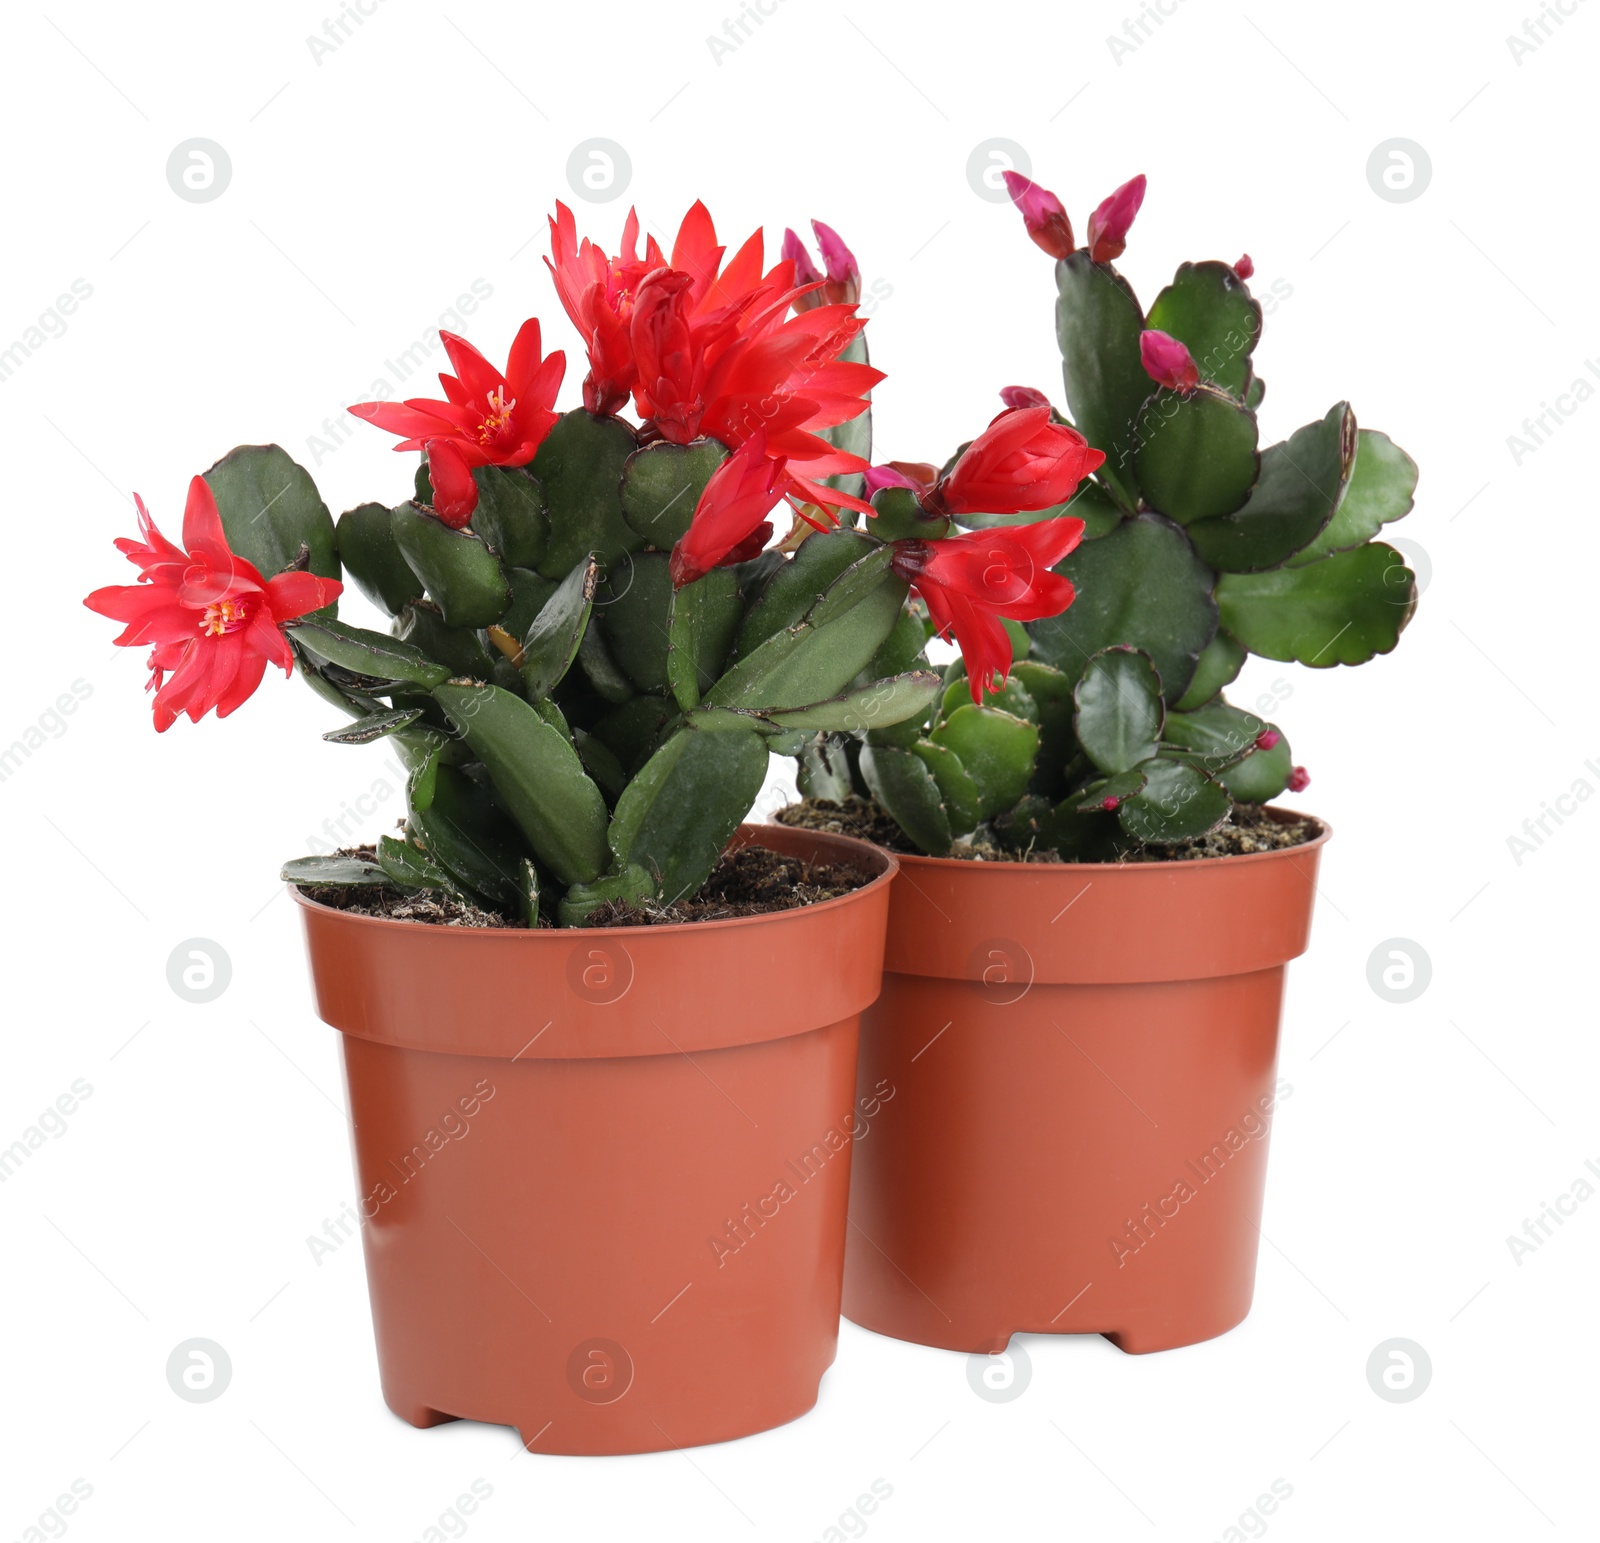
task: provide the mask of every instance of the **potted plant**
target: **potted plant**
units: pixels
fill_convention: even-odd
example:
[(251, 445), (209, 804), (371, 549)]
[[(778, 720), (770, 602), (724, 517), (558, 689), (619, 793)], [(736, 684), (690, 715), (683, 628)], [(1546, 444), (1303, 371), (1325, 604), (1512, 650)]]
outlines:
[[(410, 498), (361, 504), (332, 519), (308, 473), (276, 446), (236, 448), (190, 485), (181, 546), (162, 536), (140, 502), (140, 536), (119, 541), (140, 582), (97, 590), (86, 604), (126, 624), (118, 643), (148, 648), (156, 727), (233, 712), (257, 689), (269, 664), (295, 671), (344, 722), (324, 737), (342, 745), (389, 740), (410, 769), (404, 825), (367, 847), (289, 862), (321, 1017), (342, 1033), (371, 1297), (385, 1401), (415, 1426), (461, 1417), (516, 1425), (531, 1450), (570, 1453), (633, 1452), (720, 1440), (779, 1424), (809, 1409), (836, 1345), (850, 1150), (895, 1090), (856, 1094), (857, 1016), (878, 992), (892, 856), (828, 835), (744, 825), (775, 750), (793, 753), (812, 735), (921, 718), (943, 688), (938, 674), (896, 665), (907, 587), (890, 546), (844, 528), (812, 545), (797, 534), (862, 516), (868, 391), (881, 377), (866, 361), (854, 258), (821, 226), (824, 276), (791, 232), (781, 261), (766, 269), (759, 231), (726, 261), (707, 211), (695, 204), (667, 255), (629, 219), (617, 255), (579, 238), (567, 208), (551, 219), (551, 272), (589, 356), (581, 407), (556, 410), (564, 363), (529, 320), (501, 369), (448, 333), (444, 398), (352, 407), (422, 457)], [(350, 579), (389, 622), (383, 631), (341, 617)], [(794, 509), (796, 531), (769, 549), (778, 505)]]
[[(1248, 654), (1314, 668), (1360, 664), (1393, 648), (1415, 605), (1415, 579), (1379, 531), (1411, 509), (1417, 469), (1384, 434), (1358, 426), (1346, 402), (1266, 449), (1257, 444), (1262, 385), (1252, 362), (1262, 323), (1249, 261), (1184, 263), (1146, 312), (1115, 265), (1145, 187), (1137, 177), (1096, 208), (1080, 248), (1056, 196), (1013, 174), (1009, 185), (1034, 240), (1056, 259), (1057, 317), (1069, 419), (1106, 458), (1056, 515), (1070, 549), (1017, 606), (1027, 554), (1011, 521), (961, 484), (978, 441), (942, 469), (898, 462), (868, 473), (880, 526), (896, 521), (908, 540), (899, 565), (930, 611), (927, 627), (962, 643), (939, 702), (898, 724), (818, 736), (803, 752), (793, 824), (877, 836), (902, 855), (891, 902), (884, 991), (863, 1022), (861, 1085), (894, 1084), (894, 1106), (855, 1161), (843, 1310), (859, 1324), (903, 1338), (966, 1351), (1000, 1351), (1014, 1331), (1105, 1333), (1128, 1352), (1170, 1348), (1224, 1333), (1248, 1313), (1253, 1288), (1285, 964), (1306, 947), (1324, 823), (1269, 804), (1308, 783), (1280, 727), (1224, 698)], [(1026, 419), (1064, 421), (1038, 392), (1013, 387), (990, 436)], [(1001, 626), (991, 613), (1008, 603), (1027, 628)], [(909, 643), (897, 667), (925, 667)], [(952, 592), (940, 575), (978, 579)]]

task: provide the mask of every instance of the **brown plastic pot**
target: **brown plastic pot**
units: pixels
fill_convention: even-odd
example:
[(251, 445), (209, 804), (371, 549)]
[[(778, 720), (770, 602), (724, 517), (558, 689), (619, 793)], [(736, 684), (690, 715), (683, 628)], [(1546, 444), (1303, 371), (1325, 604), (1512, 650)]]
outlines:
[(883, 994), (863, 1018), (860, 1087), (893, 1089), (893, 1098), (854, 1158), (843, 1313), (855, 1323), (890, 1336), (949, 1349), (998, 1353), (1015, 1332), (1102, 1333), (1128, 1353), (1173, 1348), (1220, 1335), (1244, 1319), (1252, 1302), (1286, 962), (1306, 949), (1324, 824), (1313, 842), (1268, 853), (1174, 863), (1032, 865), (901, 856), (891, 902)]
[(516, 1426), (530, 1451), (569, 1454), (640, 1452), (720, 1441), (777, 1426), (811, 1409), (836, 1348), (852, 1136), (877, 1108), (855, 1103), (858, 1015), (878, 995), (893, 858), (859, 841), (748, 825), (735, 838), (815, 861), (847, 863), (876, 877), (854, 893), (798, 910), (716, 922), (589, 931), (468, 930), (351, 915), (299, 894), (319, 1016), (342, 1033), (369, 1287), (384, 1400), (416, 1427), (461, 1417)]

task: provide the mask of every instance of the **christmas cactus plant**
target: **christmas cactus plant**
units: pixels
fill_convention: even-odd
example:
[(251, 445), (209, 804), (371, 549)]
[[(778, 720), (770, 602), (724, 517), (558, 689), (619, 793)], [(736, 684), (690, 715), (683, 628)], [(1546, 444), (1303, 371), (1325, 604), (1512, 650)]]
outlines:
[[(1259, 446), (1258, 411), (1265, 390), (1252, 365), (1263, 313), (1250, 291), (1251, 260), (1185, 262), (1146, 312), (1115, 265), (1145, 191), (1142, 175), (1117, 190), (1092, 213), (1080, 247), (1060, 199), (1014, 172), (1007, 181), (1033, 240), (1056, 260), (1056, 321), (1065, 381), (1066, 419), (1037, 391), (1010, 387), (1001, 421), (1070, 421), (1105, 457), (1076, 495), (1051, 512), (1067, 535), (1028, 549), (1057, 570), (1036, 580), (1036, 593), (1064, 586), (1064, 601), (1006, 613), (1027, 623), (993, 635), (990, 649), (950, 666), (941, 698), (924, 714), (850, 736), (821, 736), (802, 753), (801, 790), (815, 797), (871, 796), (918, 849), (937, 855), (978, 830), (1005, 848), (1091, 861), (1204, 835), (1229, 818), (1235, 804), (1259, 804), (1308, 784), (1281, 728), (1229, 703), (1223, 694), (1250, 654), (1316, 668), (1360, 664), (1393, 649), (1416, 604), (1415, 576), (1378, 533), (1411, 510), (1417, 467), (1383, 432), (1359, 427), (1346, 401), (1267, 448)], [(879, 517), (925, 542), (927, 571), (962, 561), (1006, 576), (1015, 571), (1013, 518), (984, 499), (950, 497), (979, 441), (945, 469), (897, 463), (868, 473)], [(927, 665), (909, 637), (895, 667), (912, 672)], [(947, 630), (934, 594), (928, 593), (931, 628)]]
[[(819, 734), (873, 736), (924, 722), (944, 687), (922, 658), (927, 623), (905, 604), (913, 586), (959, 636), (978, 638), (974, 680), (999, 666), (1000, 615), (1042, 618), (1071, 592), (1049, 569), (1073, 543), (1075, 519), (1007, 533), (1020, 557), (1016, 582), (971, 631), (973, 572), (989, 560), (954, 537), (928, 549), (920, 515), (883, 515), (861, 496), (869, 466), (868, 393), (882, 376), (867, 364), (855, 261), (833, 231), (817, 226), (825, 276), (792, 232), (769, 271), (759, 231), (726, 262), (707, 211), (695, 204), (667, 255), (629, 219), (615, 257), (579, 235), (566, 207), (551, 218), (551, 274), (589, 357), (581, 407), (557, 411), (564, 356), (546, 353), (536, 319), (520, 328), (502, 372), (462, 338), (442, 335), (454, 374), (440, 376), (445, 399), (363, 403), (350, 410), (422, 456), (409, 497), (360, 504), (333, 520), (308, 473), (277, 446), (237, 448), (190, 484), (181, 548), (161, 535), (140, 502), (141, 538), (118, 541), (140, 582), (98, 590), (85, 603), (126, 625), (118, 643), (148, 648), (156, 727), (233, 712), (259, 686), (268, 664), (295, 671), (346, 721), (323, 737), (350, 746), (390, 738), (409, 767), (405, 824), (370, 850), (291, 861), (284, 876), (297, 883), (443, 892), (531, 925), (584, 925), (606, 906), (670, 905), (700, 887), (758, 795), (773, 751), (795, 755)], [(1022, 511), (1058, 505), (1099, 457), (1044, 411), (1027, 411), (978, 440), (936, 492), (950, 508)], [(389, 619), (388, 631), (352, 624), (337, 614), (349, 580)], [(796, 518), (776, 548), (771, 514), (782, 505)]]

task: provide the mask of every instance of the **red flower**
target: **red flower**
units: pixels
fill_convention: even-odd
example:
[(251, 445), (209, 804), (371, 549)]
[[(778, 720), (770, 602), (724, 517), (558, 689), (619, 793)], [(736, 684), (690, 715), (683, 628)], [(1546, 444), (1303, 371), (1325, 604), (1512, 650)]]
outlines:
[(1185, 392), (1194, 389), (1199, 381), (1199, 372), (1190, 352), (1182, 342), (1159, 330), (1145, 330), (1140, 335), (1141, 361), (1146, 372), (1157, 384), (1171, 390)]
[(637, 377), (627, 331), (638, 286), (647, 273), (666, 264), (653, 237), (647, 238), (645, 256), (641, 261), (636, 252), (639, 224), (635, 211), (629, 211), (618, 256), (613, 260), (586, 238), (579, 244), (572, 211), (558, 201), (556, 215), (549, 220), (554, 261), (546, 259), (565, 310), (583, 338), (591, 367), (584, 384), (584, 405), (593, 414), (613, 414), (627, 402)]
[(1257, 749), (1264, 752), (1269, 751), (1279, 743), (1282, 737), (1279, 731), (1269, 727), (1256, 736), (1254, 744)]
[(156, 529), (141, 499), (135, 496), (143, 541), (120, 537), (113, 544), (142, 570), (138, 584), (100, 588), (83, 602), (94, 612), (128, 624), (114, 642), (131, 647), (149, 645), (155, 728), (164, 732), (182, 712), (197, 722), (209, 709), (226, 718), (257, 689), (270, 662), (290, 673), (294, 658), (282, 630), (284, 623), (331, 603), (343, 591), (341, 582), (296, 570), (266, 578), (229, 548), (211, 489), (201, 476), (191, 480), (184, 519), (184, 550), (172, 544)]
[(1012, 659), (1011, 643), (1000, 617), (1022, 622), (1057, 615), (1071, 604), (1076, 594), (1070, 580), (1050, 570), (1077, 546), (1086, 526), (1081, 519), (1060, 517), (1031, 524), (986, 531), (965, 532), (935, 541), (911, 539), (894, 542), (893, 569), (918, 591), (940, 636), (955, 638), (965, 660), (973, 701), (981, 704), (983, 690), (995, 690), (1008, 674)]
[(885, 376), (871, 366), (838, 357), (866, 324), (851, 305), (825, 305), (785, 319), (789, 298), (785, 293), (767, 314), (721, 346), (707, 346), (704, 400), (697, 430), (735, 447), (759, 431), (764, 433), (771, 453), (787, 457), (791, 475), (811, 502), (833, 509), (847, 507), (870, 513), (864, 501), (820, 484), (820, 477), (865, 471), (868, 463), (861, 457), (835, 449), (820, 433), (856, 417), (868, 407), (866, 393)]
[(1090, 217), (1087, 232), (1087, 244), (1092, 262), (1103, 263), (1114, 261), (1125, 249), (1127, 233), (1142, 203), (1146, 188), (1146, 177), (1141, 174), (1119, 187), (1098, 206)]
[(638, 218), (630, 209), (618, 257), (612, 258), (585, 237), (580, 244), (571, 210), (559, 202), (550, 223), (553, 260), (546, 259), (567, 315), (583, 336), (591, 367), (584, 389), (586, 407), (593, 413), (615, 414), (638, 386), (637, 365), (630, 333), (640, 288), (651, 274), (669, 267), (689, 275), (684, 308), (691, 317), (718, 315), (748, 302), (764, 284), (792, 287), (794, 268), (782, 264), (763, 277), (761, 233), (755, 232), (723, 270), (724, 248), (718, 245), (710, 215), (697, 201), (683, 219), (669, 261), (652, 237), (647, 238), (644, 258), (637, 256)]
[(768, 458), (765, 436), (757, 432), (713, 473), (697, 503), (689, 529), (673, 548), (668, 568), (674, 588), (680, 588), (722, 565), (756, 556), (771, 536), (774, 526), (764, 518), (783, 496), (790, 483), (783, 457)]
[(1309, 785), (1311, 778), (1305, 766), (1293, 766), (1287, 780), (1287, 786), (1290, 791), (1298, 793), (1304, 790)]
[(426, 450), (436, 513), (443, 522), (458, 529), (468, 524), (479, 497), (471, 469), (482, 465), (526, 466), (559, 416), (552, 410), (565, 368), (564, 353), (541, 356), (540, 323), (532, 318), (523, 324), (512, 346), (505, 375), (494, 368), (475, 347), (453, 334), (442, 331), (441, 338), (457, 376), (438, 376), (448, 400), (411, 399), (401, 403), (370, 402), (352, 405), (349, 412), (387, 431), (405, 436), (396, 450)]
[(1241, 280), (1247, 280), (1254, 275), (1254, 263), (1248, 254), (1244, 254), (1232, 265), (1236, 274)]
[(704, 359), (693, 338), (690, 325), (690, 274), (663, 267), (647, 274), (640, 284), (631, 317), (629, 334), (637, 371), (636, 393), (651, 400), (653, 423), (663, 437), (684, 444), (695, 437), (703, 411)]
[(1059, 259), (1069, 256), (1076, 248), (1069, 219), (1059, 197), (1016, 172), (1007, 170), (1002, 176), (1012, 200), (1023, 215), (1028, 233), (1035, 243), (1050, 255)]
[(593, 410), (616, 411), (625, 384), (648, 433), (682, 444), (705, 434), (735, 449), (762, 431), (771, 456), (788, 460), (792, 485), (805, 500), (820, 506), (869, 510), (864, 501), (820, 485), (821, 477), (865, 471), (865, 460), (837, 450), (820, 434), (866, 410), (866, 394), (883, 373), (839, 357), (865, 324), (851, 303), (813, 304), (790, 316), (817, 288), (848, 283), (848, 252), (830, 231), (824, 245), (831, 277), (797, 286), (792, 256), (763, 273), (762, 233), (755, 232), (724, 267), (710, 216), (698, 202), (685, 217), (668, 260), (651, 244), (642, 263), (631, 255), (636, 222), (630, 217), (626, 258), (614, 262), (586, 241), (579, 248), (569, 212), (561, 205), (552, 226), (557, 285), (569, 314), (586, 336), (592, 369), (585, 400)]
[(923, 503), (928, 512), (956, 516), (972, 512), (1011, 513), (1044, 509), (1066, 501), (1084, 477), (1101, 465), (1106, 457), (1069, 426), (1050, 423), (1050, 408), (1046, 406), (1006, 410), (962, 454), (949, 474), (941, 478)]

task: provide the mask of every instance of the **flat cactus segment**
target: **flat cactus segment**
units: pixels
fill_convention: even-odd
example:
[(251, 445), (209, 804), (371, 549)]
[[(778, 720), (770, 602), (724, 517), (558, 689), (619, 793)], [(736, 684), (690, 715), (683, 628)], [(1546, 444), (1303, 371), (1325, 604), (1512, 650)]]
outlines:
[(1135, 461), (1147, 504), (1183, 525), (1230, 514), (1244, 504), (1259, 475), (1256, 416), (1228, 396), (1202, 385), (1186, 394), (1162, 389), (1151, 396), (1138, 416)]
[(761, 791), (769, 761), (767, 748), (753, 728), (711, 733), (685, 726), (667, 740), (630, 782), (617, 804), (607, 837), (617, 864), (642, 869), (656, 876), (657, 899), (668, 905), (698, 890)]
[(580, 408), (561, 417), (542, 443), (529, 468), (543, 490), (551, 521), (551, 536), (543, 557), (532, 566), (547, 577), (561, 579), (591, 553), (607, 568), (626, 553), (642, 548), (646, 539), (624, 521), (620, 487), (627, 461), (638, 445), (633, 431), (618, 418), (597, 418)]
[(411, 568), (424, 585), (448, 625), (475, 629), (500, 620), (511, 601), (510, 585), (501, 563), (482, 538), (468, 529), (455, 530), (415, 503), (399, 504), (391, 513), (393, 538)]
[(1070, 418), (1091, 445), (1106, 454), (1102, 475), (1128, 508), (1136, 508), (1140, 485), (1134, 464), (1135, 420), (1153, 387), (1140, 359), (1139, 338), (1145, 326), (1141, 308), (1126, 282), (1107, 267), (1093, 263), (1085, 250), (1079, 250), (1057, 263), (1057, 330)]
[(1334, 519), (1346, 496), (1357, 455), (1357, 427), (1348, 403), (1336, 403), (1322, 420), (1303, 426), (1286, 441), (1268, 448), (1261, 456), (1260, 476), (1242, 507), (1228, 515), (1191, 524), (1187, 531), (1200, 557), (1212, 567), (1225, 572), (1255, 572), (1277, 567), (1314, 542)]
[(448, 684), (436, 687), (434, 695), (487, 770), (501, 803), (541, 861), (565, 884), (594, 881), (607, 867), (605, 799), (585, 772), (577, 754), (562, 734), (517, 696), (498, 687)]
[(1146, 324), (1185, 343), (1202, 377), (1233, 396), (1243, 398), (1252, 380), (1251, 357), (1262, 330), (1262, 312), (1246, 284), (1229, 265), (1215, 260), (1182, 264), (1169, 284), (1151, 305)]
[(1217, 583), (1217, 597), (1223, 625), (1252, 652), (1271, 659), (1297, 662), (1315, 668), (1360, 664), (1392, 650), (1415, 608), (1416, 579), (1396, 549), (1377, 541), (1300, 566), (1253, 574), (1226, 574)]
[(1216, 632), (1217, 608), (1212, 592), (1215, 574), (1197, 557), (1182, 530), (1160, 516), (1143, 513), (1096, 541), (1083, 543), (1057, 569), (1073, 581), (1078, 597), (1062, 615), (1027, 624), (1036, 658), (1055, 667), (1076, 684), (1090, 655), (1117, 643), (1140, 648), (1153, 658), (1169, 702), (1186, 691), (1200, 653)]

